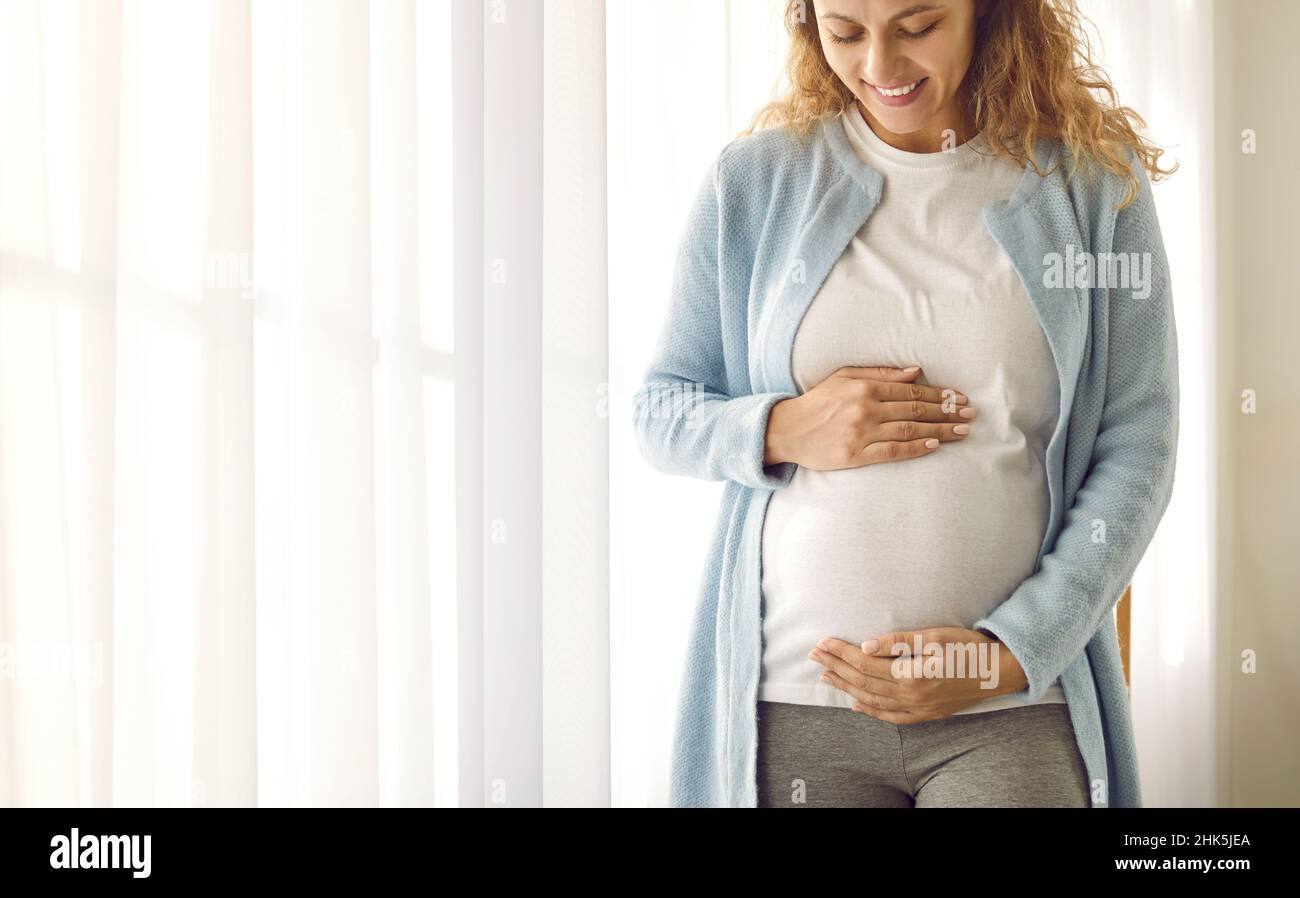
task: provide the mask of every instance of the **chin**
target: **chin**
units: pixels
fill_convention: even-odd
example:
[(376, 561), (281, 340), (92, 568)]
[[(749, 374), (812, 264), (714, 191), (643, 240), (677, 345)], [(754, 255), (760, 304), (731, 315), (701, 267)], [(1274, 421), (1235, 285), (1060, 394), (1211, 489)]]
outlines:
[(931, 117), (929, 110), (922, 113), (884, 108), (880, 108), (877, 104), (864, 103), (879, 124), (891, 133), (901, 135), (913, 133), (922, 129)]

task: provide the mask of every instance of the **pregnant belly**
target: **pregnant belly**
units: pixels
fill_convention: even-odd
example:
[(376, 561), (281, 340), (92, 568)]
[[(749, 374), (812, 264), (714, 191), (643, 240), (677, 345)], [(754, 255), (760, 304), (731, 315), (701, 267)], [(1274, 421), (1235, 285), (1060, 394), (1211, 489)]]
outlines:
[(935, 453), (921, 458), (842, 471), (820, 472), (799, 468), (788, 486), (772, 494), (762, 533), (763, 665), (765, 678), (815, 678), (824, 669), (806, 656), (819, 639), (833, 636), (855, 643), (887, 631), (945, 626), (968, 627), (1002, 603), (1031, 572), (1046, 527), (1049, 505), (1046, 478), (1034, 453), (1006, 444), (977, 451), (975, 446), (945, 443)]

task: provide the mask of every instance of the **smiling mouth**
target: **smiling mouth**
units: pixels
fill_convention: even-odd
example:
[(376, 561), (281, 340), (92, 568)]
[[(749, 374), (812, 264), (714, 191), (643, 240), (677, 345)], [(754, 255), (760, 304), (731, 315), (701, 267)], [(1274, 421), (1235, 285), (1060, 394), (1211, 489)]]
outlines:
[(909, 94), (924, 82), (927, 78), (923, 78), (908, 84), (890, 88), (882, 88), (875, 85), (871, 85), (873, 89), (883, 96), (892, 97), (904, 96)]

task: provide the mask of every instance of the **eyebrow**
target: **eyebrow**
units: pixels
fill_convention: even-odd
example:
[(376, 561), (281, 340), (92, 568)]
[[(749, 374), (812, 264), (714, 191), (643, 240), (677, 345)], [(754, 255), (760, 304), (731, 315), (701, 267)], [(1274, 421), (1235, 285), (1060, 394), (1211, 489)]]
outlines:
[[(933, 11), (943, 9), (943, 6), (930, 4), (922, 4), (909, 7), (892, 16), (887, 22), (891, 23), (924, 12)], [(833, 19), (840, 20), (857, 25), (861, 24), (857, 20), (839, 13), (829, 12), (820, 16), (821, 19)]]

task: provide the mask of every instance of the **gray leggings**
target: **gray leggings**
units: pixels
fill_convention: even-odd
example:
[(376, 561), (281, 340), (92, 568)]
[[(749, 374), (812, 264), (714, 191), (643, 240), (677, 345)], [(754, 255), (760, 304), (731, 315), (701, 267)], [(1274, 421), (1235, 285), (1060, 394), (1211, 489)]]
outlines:
[(758, 707), (757, 790), (760, 807), (1090, 807), (1086, 770), (1079, 752), (1066, 704), (1043, 703), (899, 725), (844, 708), (760, 701)]

